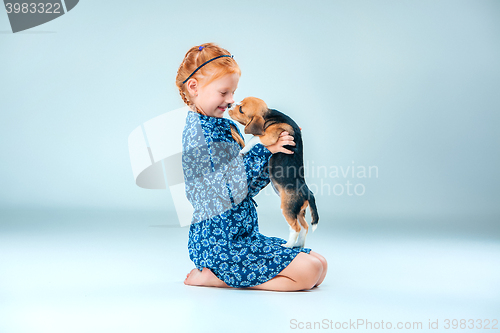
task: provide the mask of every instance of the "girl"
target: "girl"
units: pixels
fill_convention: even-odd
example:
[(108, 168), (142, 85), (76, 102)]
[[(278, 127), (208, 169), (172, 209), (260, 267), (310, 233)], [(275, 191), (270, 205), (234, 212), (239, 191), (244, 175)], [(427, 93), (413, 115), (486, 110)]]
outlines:
[(182, 157), (186, 194), (194, 209), (193, 218), (189, 233), (188, 248), (190, 258), (196, 266), (185, 278), (185, 285), (244, 288), (277, 291), (294, 291), (310, 289), (321, 284), (327, 272), (327, 262), (322, 256), (307, 248), (288, 248), (281, 246), (287, 242), (282, 238), (264, 236), (259, 231), (256, 204), (252, 197), (269, 183), (268, 162), (273, 153), (294, 153), (282, 146), (295, 144), (292, 137), (284, 131), (276, 143), (268, 146), (257, 144), (244, 156), (239, 155), (239, 151), (244, 145), (242, 135), (233, 121), (223, 117), (224, 111), (234, 103), (233, 97), (241, 74), (239, 67), (228, 51), (212, 43), (207, 43), (191, 48), (187, 53), (177, 72), (176, 83), (183, 101), (190, 107), (183, 133), (183, 150)]

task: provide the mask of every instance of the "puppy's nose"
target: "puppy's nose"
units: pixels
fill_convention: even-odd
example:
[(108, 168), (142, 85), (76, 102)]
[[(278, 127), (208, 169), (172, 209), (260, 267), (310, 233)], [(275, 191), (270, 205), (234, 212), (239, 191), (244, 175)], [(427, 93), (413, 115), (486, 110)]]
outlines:
[(228, 105), (228, 110), (233, 110), (235, 108), (236, 104), (237, 103), (231, 103), (229, 104)]

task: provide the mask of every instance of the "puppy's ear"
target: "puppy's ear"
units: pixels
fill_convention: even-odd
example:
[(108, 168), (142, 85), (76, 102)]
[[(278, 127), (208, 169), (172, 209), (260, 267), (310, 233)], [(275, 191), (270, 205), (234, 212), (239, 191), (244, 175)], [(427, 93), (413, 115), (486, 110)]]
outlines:
[(248, 124), (246, 125), (244, 130), (245, 134), (262, 135), (264, 134), (264, 120), (262, 116), (258, 115), (254, 115)]

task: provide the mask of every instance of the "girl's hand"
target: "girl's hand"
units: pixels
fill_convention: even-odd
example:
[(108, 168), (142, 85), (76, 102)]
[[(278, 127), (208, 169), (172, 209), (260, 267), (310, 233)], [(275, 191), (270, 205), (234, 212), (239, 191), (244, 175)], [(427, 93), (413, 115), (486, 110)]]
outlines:
[(289, 135), (289, 133), (285, 131), (280, 134), (280, 136), (277, 142), (271, 145), (265, 147), (274, 154), (274, 153), (281, 152), (289, 154), (293, 154), (294, 152), (290, 150), (283, 148), (284, 145), (290, 145), (294, 146), (297, 144), (295, 144), (293, 136)]

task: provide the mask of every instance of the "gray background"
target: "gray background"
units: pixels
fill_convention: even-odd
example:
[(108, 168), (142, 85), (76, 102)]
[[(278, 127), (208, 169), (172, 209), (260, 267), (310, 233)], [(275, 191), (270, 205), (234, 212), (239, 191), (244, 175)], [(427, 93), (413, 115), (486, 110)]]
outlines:
[[(0, 17), (2, 97), (0, 103), (3, 117), (0, 207), (85, 208), (164, 210), (174, 208), (168, 191), (143, 190), (135, 186), (129, 161), (127, 139), (130, 132), (146, 120), (184, 105), (174, 85), (176, 70), (190, 46), (212, 41), (232, 52), (243, 71), (235, 99), (253, 96), (261, 97), (271, 107), (290, 114), (303, 129), (307, 160), (316, 166), (378, 166), (379, 178), (326, 177), (324, 184), (364, 183), (366, 190), (364, 196), (328, 195), (326, 191), (318, 199), (319, 206), (341, 214), (358, 213), (392, 215), (434, 214), (447, 215), (499, 215), (499, 135), (494, 131), (499, 123), (500, 60), (500, 1), (415, 1), (241, 2), (193, 3), (187, 7), (179, 2), (150, 1), (146, 3), (101, 2), (83, 1), (71, 12), (53, 21), (23, 33), (11, 34), (6, 14)], [(309, 177), (309, 183), (321, 184), (320, 177)]]
[[(62, 323), (79, 326), (81, 331), (137, 331), (141, 326), (150, 332), (168, 327), (162, 316), (171, 313), (180, 329), (188, 321), (192, 332), (207, 329), (190, 320), (189, 309), (202, 297), (248, 302), (265, 318), (252, 325), (269, 324), (275, 331), (286, 330), (291, 317), (306, 321), (337, 315), (345, 320), (366, 316), (377, 322), (390, 313), (399, 320), (486, 317), (498, 314), (499, 242), (499, 178), (500, 1), (152, 1), (83, 1), (58, 19), (18, 34), (11, 33), (7, 15), (0, 13), (0, 83), (1, 87), (0, 240), (0, 306), (6, 331), (69, 331)], [(135, 186), (126, 143), (130, 132), (145, 121), (183, 105), (174, 83), (177, 69), (189, 47), (212, 41), (229, 50), (242, 69), (236, 101), (252, 95), (264, 99), (268, 105), (292, 116), (303, 129), (306, 162), (311, 166), (342, 167), (377, 166), (378, 177), (307, 177), (308, 184), (314, 184), (321, 224), (306, 244), (329, 259), (330, 273), (313, 300), (297, 296), (311, 310), (299, 319), (299, 312), (268, 315), (285, 304), (300, 304), (295, 297), (267, 300), (268, 310), (256, 296), (184, 287), (181, 281), (192, 266), (187, 255), (187, 228), (180, 229), (168, 190), (147, 190)], [(266, 234), (286, 238), (288, 229), (280, 213), (278, 199), (269, 187), (257, 196), (260, 226)], [(193, 314), (214, 325), (227, 316), (243, 331), (245, 316), (234, 310), (220, 318), (197, 304)], [(325, 191), (348, 181), (365, 186), (365, 195), (336, 195)], [(175, 297), (162, 294), (172, 286)]]

